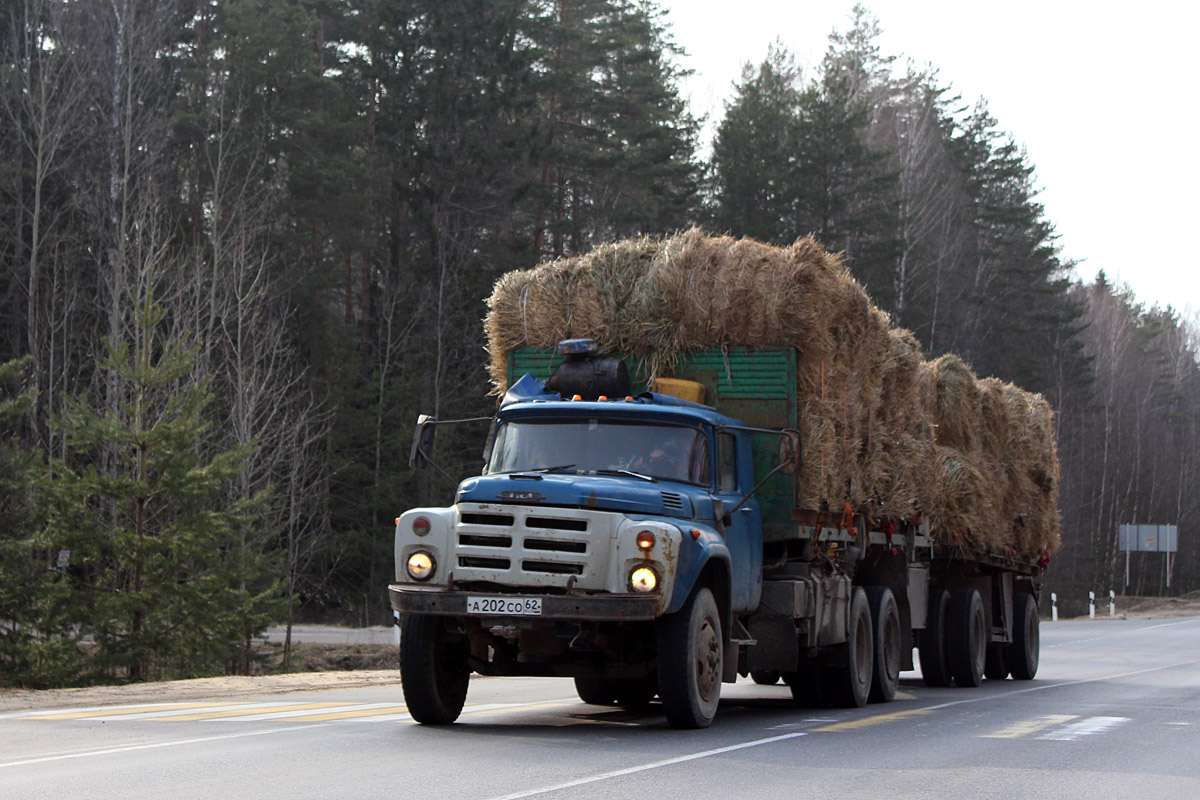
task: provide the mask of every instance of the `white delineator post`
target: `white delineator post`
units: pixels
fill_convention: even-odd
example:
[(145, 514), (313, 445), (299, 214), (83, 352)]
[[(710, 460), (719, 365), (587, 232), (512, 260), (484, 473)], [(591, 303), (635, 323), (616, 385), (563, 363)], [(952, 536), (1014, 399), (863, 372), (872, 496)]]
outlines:
[(1095, 599), (1095, 592), (1090, 590), (1089, 595), (1089, 617), (1093, 620), (1095, 617), (1096, 606)]
[(1109, 616), (1114, 618), (1115, 614), (1115, 591), (1110, 590), (1109, 595)]
[(1052, 622), (1057, 622), (1058, 620), (1057, 593), (1051, 593), (1052, 615)]

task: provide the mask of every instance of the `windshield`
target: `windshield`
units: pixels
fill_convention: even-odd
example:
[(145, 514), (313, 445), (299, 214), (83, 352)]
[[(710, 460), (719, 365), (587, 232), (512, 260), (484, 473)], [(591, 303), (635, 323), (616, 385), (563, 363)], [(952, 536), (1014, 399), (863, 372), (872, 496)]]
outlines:
[(575, 473), (636, 473), (635, 476), (705, 485), (710, 483), (710, 461), (708, 437), (703, 429), (678, 425), (648, 424), (595, 418), (561, 419), (517, 419), (503, 423), (498, 430), (488, 471), (494, 473), (542, 470)]

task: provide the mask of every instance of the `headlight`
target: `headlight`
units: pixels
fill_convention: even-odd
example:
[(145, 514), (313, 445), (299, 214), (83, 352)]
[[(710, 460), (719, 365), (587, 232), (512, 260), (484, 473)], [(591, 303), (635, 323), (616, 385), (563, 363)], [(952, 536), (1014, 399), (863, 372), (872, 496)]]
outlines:
[(656, 573), (652, 568), (644, 566), (640, 566), (631, 571), (629, 582), (633, 591), (641, 593), (647, 593), (652, 592), (657, 588), (658, 582), (658, 577)]
[(428, 553), (424, 551), (416, 551), (409, 556), (406, 563), (407, 572), (414, 580), (421, 581), (427, 580), (434, 574), (436, 567), (433, 557)]

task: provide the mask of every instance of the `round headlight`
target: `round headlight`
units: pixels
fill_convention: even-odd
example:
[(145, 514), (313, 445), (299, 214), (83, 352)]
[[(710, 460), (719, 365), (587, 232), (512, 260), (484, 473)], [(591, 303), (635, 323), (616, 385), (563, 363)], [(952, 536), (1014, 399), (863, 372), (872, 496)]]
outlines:
[(630, 575), (630, 585), (634, 592), (646, 593), (653, 592), (657, 587), (658, 581), (658, 577), (656, 573), (651, 567), (641, 566), (633, 570)]
[(414, 580), (421, 581), (427, 580), (435, 573), (435, 563), (433, 557), (428, 553), (424, 551), (416, 551), (409, 556), (406, 563), (407, 572)]

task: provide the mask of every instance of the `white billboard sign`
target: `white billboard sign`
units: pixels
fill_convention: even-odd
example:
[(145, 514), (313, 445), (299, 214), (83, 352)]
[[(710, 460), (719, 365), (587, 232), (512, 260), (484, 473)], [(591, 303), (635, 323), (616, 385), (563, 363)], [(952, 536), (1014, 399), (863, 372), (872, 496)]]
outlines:
[(1133, 552), (1157, 552), (1172, 553), (1177, 552), (1178, 545), (1177, 541), (1178, 530), (1176, 525), (1145, 525), (1123, 524), (1119, 526), (1119, 550)]

